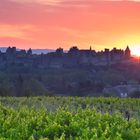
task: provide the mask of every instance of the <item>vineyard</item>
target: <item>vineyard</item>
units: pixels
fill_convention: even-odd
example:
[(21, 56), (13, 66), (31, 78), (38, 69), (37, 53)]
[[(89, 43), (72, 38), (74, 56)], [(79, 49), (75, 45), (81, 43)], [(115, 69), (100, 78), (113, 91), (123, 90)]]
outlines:
[(18, 98), (10, 97), (0, 97), (0, 140), (140, 140), (140, 99), (129, 99), (109, 98), (77, 97), (25, 97)]

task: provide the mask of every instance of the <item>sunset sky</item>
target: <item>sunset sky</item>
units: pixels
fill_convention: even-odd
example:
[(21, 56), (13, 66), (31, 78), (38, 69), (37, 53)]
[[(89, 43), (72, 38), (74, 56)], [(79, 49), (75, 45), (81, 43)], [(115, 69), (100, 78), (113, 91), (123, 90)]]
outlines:
[(59, 47), (62, 47), (66, 49), (76, 44), (80, 48), (87, 48), (91, 45), (93, 49), (100, 50), (104, 48), (114, 48), (112, 47), (125, 48), (127, 44), (132, 48), (136, 46), (140, 46), (140, 1), (136, 0), (131, 1), (126, 0), (118, 1), (112, 0), (108, 1), (102, 0), (0, 0), (0, 46), (16, 46), (19, 48), (44, 48), (55, 49)]

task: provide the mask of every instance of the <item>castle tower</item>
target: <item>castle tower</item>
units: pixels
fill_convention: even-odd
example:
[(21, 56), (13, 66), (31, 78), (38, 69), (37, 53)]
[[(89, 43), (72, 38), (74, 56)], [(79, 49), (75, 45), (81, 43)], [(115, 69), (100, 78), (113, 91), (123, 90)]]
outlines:
[(129, 48), (129, 46), (127, 46), (125, 50), (125, 56), (126, 58), (130, 58), (131, 54), (131, 52)]

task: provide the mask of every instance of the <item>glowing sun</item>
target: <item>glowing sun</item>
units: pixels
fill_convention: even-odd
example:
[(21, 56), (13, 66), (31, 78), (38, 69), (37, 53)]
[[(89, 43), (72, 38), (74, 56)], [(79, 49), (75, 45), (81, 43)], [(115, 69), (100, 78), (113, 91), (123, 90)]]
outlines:
[(135, 46), (132, 48), (131, 49), (131, 54), (135, 56), (140, 56), (140, 44), (139, 46)]

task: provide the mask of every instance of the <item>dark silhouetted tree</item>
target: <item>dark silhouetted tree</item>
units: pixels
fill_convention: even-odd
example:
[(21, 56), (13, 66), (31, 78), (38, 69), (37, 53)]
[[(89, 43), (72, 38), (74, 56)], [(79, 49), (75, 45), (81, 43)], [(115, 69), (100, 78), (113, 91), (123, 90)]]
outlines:
[(31, 48), (27, 51), (27, 55), (32, 55), (32, 49)]
[(17, 96), (23, 96), (23, 77), (19, 74), (16, 81), (16, 92), (17, 90), (16, 95)]

